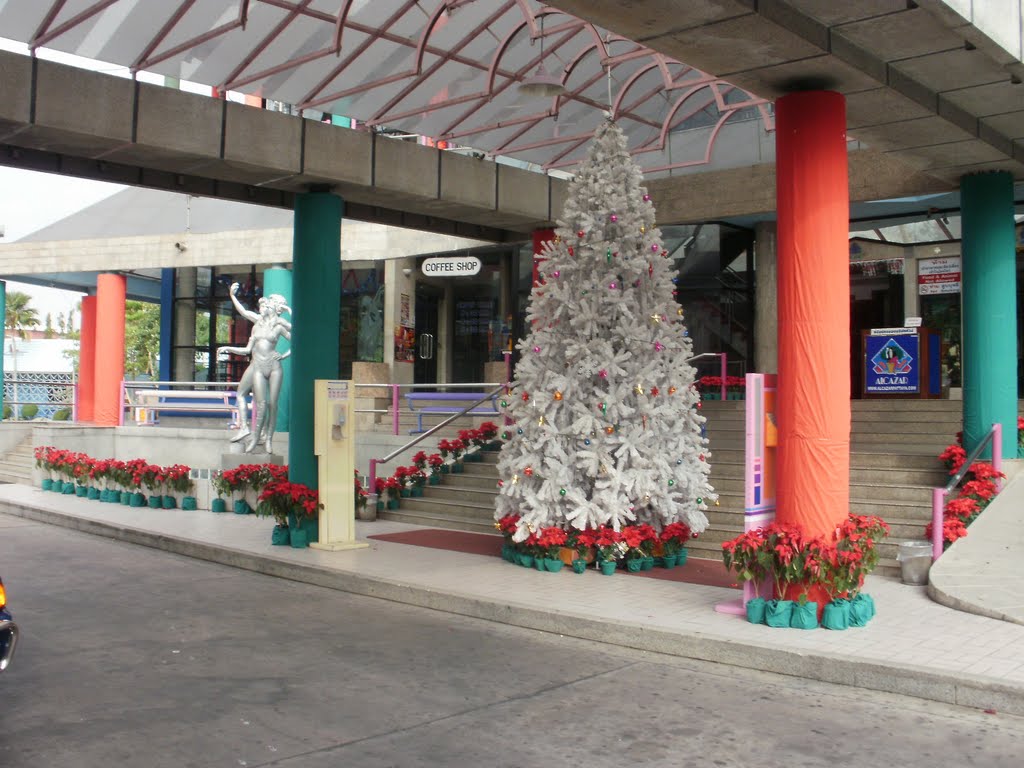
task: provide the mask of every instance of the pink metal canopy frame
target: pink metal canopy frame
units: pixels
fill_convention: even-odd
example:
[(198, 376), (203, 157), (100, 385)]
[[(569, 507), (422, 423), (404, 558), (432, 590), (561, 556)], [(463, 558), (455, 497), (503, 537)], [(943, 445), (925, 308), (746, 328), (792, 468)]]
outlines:
[[(308, 115), (326, 113), (354, 118), (368, 127), (421, 135), (493, 156), (513, 157), (546, 170), (568, 170), (581, 160), (596, 128), (609, 112), (627, 135), (633, 155), (649, 175), (709, 163), (721, 130), (730, 119), (759, 119), (766, 130), (774, 130), (770, 105), (721, 80), (533, 0), (167, 0), (20, 0), (0, 6), (0, 28), (34, 52), (43, 46), (127, 67), (134, 74), (145, 71), (210, 85), (219, 96), (233, 91), (291, 104)], [(541, 99), (527, 97), (516, 88), (542, 64), (566, 88), (562, 95)], [(688, 137), (673, 148), (673, 133)]]

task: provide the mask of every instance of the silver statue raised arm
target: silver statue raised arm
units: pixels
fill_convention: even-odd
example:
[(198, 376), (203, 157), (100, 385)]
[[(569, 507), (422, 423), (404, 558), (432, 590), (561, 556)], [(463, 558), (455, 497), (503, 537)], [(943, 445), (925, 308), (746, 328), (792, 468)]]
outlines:
[[(291, 323), (282, 317), (282, 313), (292, 313), (283, 296), (275, 294), (258, 299), (259, 313), (246, 309), (236, 297), (240, 285), (236, 282), (230, 286), (230, 298), (238, 313), (254, 324), (247, 345), (243, 347), (226, 346), (219, 348), (218, 354), (230, 353), (250, 356), (250, 363), (241, 377), (237, 390), (239, 421), (238, 432), (230, 441), (235, 442), (248, 438), (243, 449), (250, 454), (261, 441), (267, 453), (272, 453), (272, 439), (275, 428), (278, 402), (283, 378), (283, 368), (280, 361), (290, 355), (290, 350), (282, 353), (275, 349), (280, 338), (290, 339)], [(253, 405), (256, 415), (256, 430), (251, 432), (246, 398), (253, 392)]]

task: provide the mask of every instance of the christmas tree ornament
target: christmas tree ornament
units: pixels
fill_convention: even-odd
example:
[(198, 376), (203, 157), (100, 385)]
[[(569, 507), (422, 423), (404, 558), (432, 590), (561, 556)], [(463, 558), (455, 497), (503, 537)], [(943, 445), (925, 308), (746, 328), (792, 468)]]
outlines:
[(538, 346), (534, 346), (533, 348), (533, 352), (535, 353), (539, 353), (541, 350), (542, 349)]
[(613, 223), (619, 222), (618, 221), (618, 216), (614, 213), (609, 216), (609, 220)]
[(517, 434), (520, 435), (521, 435), (524, 433), (522, 428), (518, 428), (517, 430)]
[(635, 389), (636, 393), (640, 395), (644, 394), (644, 392), (643, 388), (641, 384), (638, 384)]
[(608, 426), (605, 428), (605, 432), (609, 435), (614, 433), (616, 427), (612, 426)]
[(591, 443), (590, 439), (584, 439), (584, 441), (583, 441), (585, 446), (589, 446)]
[(504, 486), (504, 481), (500, 479), (497, 482), (497, 486), (500, 488)]
[(613, 282), (609, 284), (609, 288), (612, 290), (614, 290), (617, 288), (617, 284), (614, 282)]
[(653, 322), (657, 324), (661, 322), (661, 315), (660, 315), (656, 313), (650, 316)]
[(521, 397), (524, 402), (528, 402), (529, 400), (529, 395), (527, 392), (523, 392), (522, 396)]
[(654, 346), (655, 350), (659, 352), (663, 350), (665, 348), (663, 344), (659, 341), (655, 341)]
[(510, 432), (506, 431), (502, 433), (502, 438), (504, 441), (508, 441), (511, 437)]
[(669, 395), (674, 395), (677, 390), (675, 386), (670, 386), (668, 390)]
[(533, 470), (531, 466), (527, 466), (523, 471), (523, 474), (528, 477), (529, 477), (533, 475)]
[(517, 485), (519, 478), (518, 474), (516, 474), (512, 476), (512, 483)]
[(560, 401), (564, 398), (561, 391), (556, 391), (553, 396), (554, 400), (556, 401)]
[(585, 231), (581, 229), (577, 231), (577, 234), (578, 238), (582, 239), (585, 235)]
[(608, 375), (607, 371), (605, 369), (601, 369), (598, 373), (599, 377), (603, 379), (606, 379)]
[(565, 496), (567, 492), (565, 488), (561, 488), (559, 491), (560, 496)]
[(654, 397), (658, 396), (660, 391), (658, 387), (657, 388), (656, 386), (651, 388), (650, 392), (651, 396), (655, 396)]
[(559, 278), (561, 273), (560, 272), (559, 270), (555, 270), (553, 273), (553, 277), (558, 278)]
[(646, 202), (650, 202), (651, 199), (650, 195), (645, 193), (642, 197), (643, 201)]
[(679, 459), (676, 460), (676, 464), (678, 465), (682, 465), (683, 461), (680, 457)]
[(509, 403), (507, 401), (503, 400), (500, 403), (500, 407), (504, 409), (508, 407)]
[(667, 482), (668, 485), (670, 486), (674, 486), (675, 484), (675, 480), (670, 478)]
[(539, 426), (543, 426), (545, 422), (545, 420), (544, 416), (540, 416), (538, 423)]

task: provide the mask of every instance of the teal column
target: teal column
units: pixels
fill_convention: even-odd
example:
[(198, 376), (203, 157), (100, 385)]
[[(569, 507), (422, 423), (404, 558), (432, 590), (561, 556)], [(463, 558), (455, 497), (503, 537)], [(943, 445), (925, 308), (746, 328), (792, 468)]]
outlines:
[[(284, 374), (282, 385), (278, 400), (278, 407), (275, 432), (289, 432), (290, 428), (292, 365), (292, 357), (288, 357), (281, 361)], [(292, 275), (291, 271), (283, 267), (276, 266), (265, 270), (263, 277), (263, 296), (269, 296), (275, 294), (283, 296), (289, 306), (292, 306)], [(291, 348), (290, 342), (283, 337), (278, 340), (276, 349), (279, 353), (283, 354)]]
[(343, 205), (341, 198), (328, 192), (316, 191), (297, 195), (295, 205), (293, 252), (292, 380), (289, 443), (289, 480), (318, 489), (317, 461), (313, 452), (314, 442), (313, 401), (315, 379), (336, 379), (339, 373), (339, 306), (341, 289), (340, 230)]
[[(3, 383), (4, 357), (5, 342), (0, 344), (0, 421), (3, 421), (3, 401), (4, 387)], [(0, 279), (0, 318), (3, 318), (2, 328), (6, 329), (6, 282)]]
[(1003, 425), (1003, 458), (1015, 458), (1017, 450), (1017, 324), (1013, 178), (1009, 172), (993, 172), (966, 176), (961, 179), (962, 239), (962, 322), (963, 330), (962, 359), (964, 446), (969, 453), (996, 421)]

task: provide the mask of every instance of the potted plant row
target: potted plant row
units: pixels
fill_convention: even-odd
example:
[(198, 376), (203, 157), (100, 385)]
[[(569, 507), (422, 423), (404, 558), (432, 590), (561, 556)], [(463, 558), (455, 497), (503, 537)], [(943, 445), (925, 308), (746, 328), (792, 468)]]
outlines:
[(609, 526), (580, 530), (554, 526), (532, 531), (522, 528), (520, 515), (511, 514), (496, 520), (495, 526), (505, 538), (501, 556), (509, 562), (555, 573), (568, 563), (575, 573), (583, 573), (589, 563), (606, 575), (612, 575), (618, 567), (633, 572), (651, 569), (656, 563), (669, 568), (686, 561), (684, 544), (692, 537), (689, 527), (680, 522), (672, 523), (659, 532), (649, 524), (624, 526), (617, 530)]
[[(751, 623), (802, 629), (825, 628), (839, 630), (866, 625), (875, 612), (873, 599), (861, 592), (865, 578), (878, 563), (876, 543), (888, 534), (888, 525), (878, 517), (851, 514), (836, 530), (832, 537), (806, 537), (798, 527), (774, 522), (765, 527), (748, 531), (723, 544), (723, 560), (727, 569), (734, 571), (739, 582), (751, 582), (756, 597), (746, 603), (747, 618)], [(761, 597), (763, 587), (772, 584), (772, 599)]]

